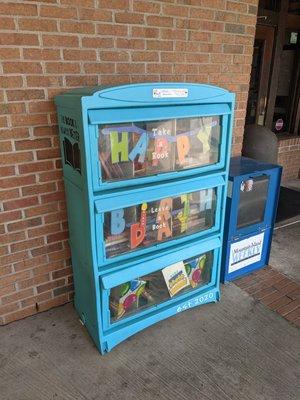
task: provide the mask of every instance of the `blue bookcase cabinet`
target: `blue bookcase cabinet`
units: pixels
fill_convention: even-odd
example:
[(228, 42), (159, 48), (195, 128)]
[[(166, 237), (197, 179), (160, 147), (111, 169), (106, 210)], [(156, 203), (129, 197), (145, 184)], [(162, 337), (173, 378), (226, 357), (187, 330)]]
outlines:
[(219, 280), (226, 194), (235, 95), (223, 89), (207, 85), (180, 83), (156, 83), (119, 86), (76, 89), (56, 97), (67, 206), (75, 288), (75, 308), (102, 355), (128, 337), (154, 323), (191, 307), (219, 300)]

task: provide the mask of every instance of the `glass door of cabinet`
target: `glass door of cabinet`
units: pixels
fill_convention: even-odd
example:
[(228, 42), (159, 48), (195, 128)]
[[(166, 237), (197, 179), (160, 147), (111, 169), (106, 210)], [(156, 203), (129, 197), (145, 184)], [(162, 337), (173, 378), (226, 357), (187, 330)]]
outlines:
[(127, 207), (104, 212), (104, 246), (105, 256), (107, 259), (123, 255), (130, 252), (135, 252), (148, 247), (208, 230), (215, 226), (217, 203), (217, 196), (218, 188), (210, 188), (157, 199), (153, 201), (145, 202)]
[(111, 182), (146, 177), (162, 173), (168, 173), (210, 165), (219, 162), (220, 156), (221, 130), (221, 116), (211, 116), (165, 119), (161, 120), (126, 122), (98, 125), (98, 155), (100, 166), (102, 182)]
[(237, 230), (251, 225), (255, 225), (263, 222), (265, 217), (265, 213), (268, 196), (269, 180), (269, 176), (265, 175), (250, 178), (242, 181), (240, 185), (239, 196), (238, 208), (237, 223)]
[(185, 260), (168, 265), (161, 269), (135, 278), (129, 281), (116, 286), (109, 290), (109, 305), (110, 325), (129, 317), (133, 317), (143, 311), (153, 307), (157, 307), (173, 299), (190, 293), (210, 283), (212, 279), (212, 274), (215, 255), (214, 251), (207, 252)]

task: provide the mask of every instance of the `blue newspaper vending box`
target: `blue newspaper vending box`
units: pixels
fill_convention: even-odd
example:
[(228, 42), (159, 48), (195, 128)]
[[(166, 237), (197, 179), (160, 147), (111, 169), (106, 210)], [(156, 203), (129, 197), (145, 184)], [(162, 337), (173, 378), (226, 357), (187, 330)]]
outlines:
[(114, 346), (135, 333), (167, 317), (196, 306), (219, 300), (219, 285), (224, 218), (234, 103), (234, 95), (226, 90), (213, 86), (182, 83), (149, 83), (114, 87), (77, 89), (56, 97), (66, 196), (75, 290), (75, 308), (101, 353), (109, 352)]
[(225, 224), (221, 276), (221, 281), (226, 282), (247, 274), (268, 264), (273, 230), (276, 214), (279, 194), (281, 174), (282, 169), (280, 166), (261, 162), (245, 157), (231, 157), (229, 176), (227, 196)]

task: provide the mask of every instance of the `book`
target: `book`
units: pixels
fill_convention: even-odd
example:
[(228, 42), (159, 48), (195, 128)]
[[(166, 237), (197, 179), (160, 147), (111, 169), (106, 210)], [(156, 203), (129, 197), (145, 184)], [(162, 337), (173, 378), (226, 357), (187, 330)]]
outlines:
[(173, 264), (168, 266), (161, 270), (168, 289), (170, 296), (172, 297), (182, 290), (183, 289), (189, 286), (190, 284), (186, 270), (183, 261)]

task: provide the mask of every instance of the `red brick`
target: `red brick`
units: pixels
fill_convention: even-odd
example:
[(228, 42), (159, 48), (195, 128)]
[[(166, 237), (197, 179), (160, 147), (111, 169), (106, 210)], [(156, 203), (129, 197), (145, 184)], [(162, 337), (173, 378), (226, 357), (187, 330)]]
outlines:
[(280, 292), (288, 296), (289, 294), (290, 293), (297, 289), (298, 287), (299, 289), (299, 284), (295, 282), (292, 282), (292, 280), (289, 284), (279, 289)]
[(20, 196), (20, 194), (19, 189), (10, 189), (8, 190), (1, 190), (1, 199), (2, 201), (10, 199), (14, 199)]
[(61, 230), (59, 221), (57, 223), (36, 228), (28, 230), (28, 236), (29, 238), (36, 237), (52, 233), (53, 232), (57, 232)]
[(46, 149), (37, 151), (37, 158), (38, 160), (42, 160), (56, 158), (60, 157), (61, 153), (59, 148), (53, 148), (49, 149)]
[(37, 226), (42, 224), (42, 221), (40, 217), (35, 217), (37, 218), (28, 219), (12, 223), (9, 223), (7, 226), (8, 231), (11, 232), (17, 231), (20, 230), (24, 230), (28, 228), (28, 227), (32, 227)]
[(98, 9), (86, 8), (80, 8), (79, 11), (79, 19), (81, 20), (100, 21), (112, 22), (112, 13), (111, 11), (103, 10), (103, 8), (99, 7)]
[(99, 8), (112, 9), (118, 9), (122, 10), (130, 8), (129, 7), (129, 0), (98, 0), (98, 6)]
[(5, 61), (7, 62), (3, 62), (3, 71), (5, 74), (7, 73), (11, 74), (12, 73), (24, 74), (29, 73), (42, 73), (42, 69), (41, 64), (40, 62), (28, 62), (22, 61), (17, 63), (15, 62), (11, 62)]
[(20, 46), (38, 46), (39, 44), (39, 39), (37, 34), (26, 34), (22, 32), (23, 33), (4, 32), (6, 33), (1, 33), (0, 40), (0, 45), (9, 46), (9, 45)]
[(24, 16), (22, 15), (29, 16), (33, 16), (37, 15), (37, 6), (32, 4), (27, 4), (8, 2), (10, 3), (0, 3), (0, 14), (7, 15), (19, 15)]
[(94, 48), (112, 48), (114, 47), (114, 43), (112, 38), (108, 38), (90, 37), (83, 37), (82, 40), (82, 46), (86, 48)]
[[(0, 263), (3, 265), (9, 264), (15, 262), (25, 259), (29, 257), (28, 252), (24, 251), (22, 251), (20, 252), (3, 256), (0, 259)], [(3, 277), (0, 281), (0, 286), (3, 281), (4, 278)], [(16, 278), (12, 278), (14, 279)], [(16, 280), (12, 280), (14, 281)]]
[(14, 164), (21, 163), (27, 161), (32, 161), (33, 159), (33, 153), (31, 152), (23, 152), (15, 153), (16, 152), (12, 153), (2, 154), (1, 159), (2, 164)]
[(36, 248), (44, 244), (44, 238), (33, 238), (35, 239), (28, 240), (28, 239), (18, 243), (11, 244), (11, 252), (14, 253), (24, 250), (28, 250), (27, 249), (31, 250), (34, 248)]
[(18, 282), (18, 286), (20, 290), (36, 286), (36, 285), (44, 283), (49, 281), (50, 277), (49, 274), (41, 274), (43, 275), (38, 275), (28, 279)]
[(65, 277), (72, 274), (72, 270), (69, 266), (68, 268), (64, 268), (59, 270), (57, 270), (52, 273), (52, 277), (54, 280), (60, 278)]
[(277, 308), (277, 312), (283, 316), (284, 316), (289, 313), (293, 311), (300, 306), (300, 299), (295, 299), (297, 300), (290, 300), (290, 302), (288, 304), (284, 305), (281, 307)]
[(10, 141), (2, 141), (4, 142), (0, 142), (0, 153), (3, 153), (8, 152), (12, 150), (12, 142)]
[(32, 305), (32, 306), (16, 311), (4, 316), (4, 323), (7, 324), (14, 321), (21, 319), (34, 314), (37, 312), (36, 309), (35, 305)]
[(86, 73), (96, 73), (103, 74), (107, 73), (107, 74), (116, 72), (115, 71), (115, 64), (113, 63), (85, 63), (84, 65), (84, 69)]
[(94, 34), (95, 32), (95, 25), (89, 22), (77, 22), (65, 21), (61, 21), (60, 24), (60, 28), (62, 32), (65, 32), (79, 34), (77, 33), (86, 34)]
[(29, 197), (11, 200), (4, 202), (3, 205), (4, 210), (7, 211), (16, 209), (25, 208), (33, 205), (38, 204), (38, 197), (36, 196), (32, 196), (34, 197)]
[(53, 281), (43, 284), (37, 286), (37, 291), (38, 293), (42, 293), (50, 290), (57, 287), (61, 286), (65, 284), (65, 279), (58, 279), (60, 280)]
[(66, 35), (48, 35), (44, 34), (46, 35), (42, 35), (42, 39), (43, 43), (44, 46), (53, 48), (54, 47), (60, 47), (65, 48), (74, 47), (78, 47), (79, 43), (79, 40), (77, 36), (73, 35), (72, 36)]
[[(8, 276), (13, 276), (12, 273), (12, 267), (11, 265), (1, 266), (0, 264), (0, 278), (1, 276), (3, 280), (4, 279)], [(9, 282), (4, 282), (2, 280), (0, 286), (5, 286), (11, 283), (11, 281)]]
[(19, 291), (15, 293), (2, 297), (1, 301), (3, 305), (10, 303), (12, 303), (21, 299), (23, 299), (27, 297), (29, 297), (33, 294), (33, 290), (32, 288), (24, 290), (20, 291)]
[(115, 16), (115, 20), (117, 23), (132, 24), (143, 24), (144, 22), (144, 14), (140, 13), (124, 12), (120, 13), (116, 13)]
[(189, 14), (189, 10), (190, 8), (186, 6), (176, 5), (164, 5), (163, 8), (163, 15), (173, 16), (182, 17), (187, 17)]
[(277, 291), (273, 293), (269, 295), (268, 295), (261, 299), (261, 302), (268, 306), (268, 305), (277, 300), (285, 296), (283, 294), (278, 291)]
[[(20, 59), (20, 50), (17, 48), (1, 48), (0, 51), (0, 59), (3, 60), (16, 60)], [(3, 78), (4, 81), (4, 75), (2, 78)], [(9, 77), (5, 77), (6, 79)], [(7, 87), (9, 87), (8, 85)]]
[(151, 26), (158, 27), (156, 26), (163, 27), (169, 27), (173, 26), (173, 18), (164, 16), (155, 16), (149, 15), (151, 16), (147, 16), (146, 19), (148, 25)]
[(39, 303), (52, 299), (51, 292), (46, 292), (35, 296), (27, 298), (21, 301), (21, 308), (25, 308), (31, 306), (31, 305), (35, 305), (37, 311), (41, 311), (39, 309)]
[(53, 162), (52, 160), (47, 160), (45, 161), (40, 161), (32, 163), (26, 164), (22, 164), (18, 166), (19, 173), (22, 174), (28, 174), (32, 172), (49, 171), (53, 170), (54, 167)]
[(265, 288), (258, 291), (253, 294), (253, 297), (258, 300), (260, 300), (267, 296), (276, 292), (277, 292), (275, 288), (269, 287), (265, 287)]
[(268, 303), (268, 308), (270, 308), (272, 310), (276, 310), (284, 306), (288, 305), (291, 301), (292, 300), (285, 296), (284, 296), (280, 298), (269, 304)]
[(297, 308), (285, 315), (285, 317), (287, 320), (292, 322), (300, 318), (300, 307), (297, 307)]
[(39, 303), (39, 311), (45, 311), (51, 308), (59, 306), (68, 302), (68, 298), (67, 294), (63, 294), (63, 295), (47, 301)]
[(15, 166), (2, 166), (4, 167), (0, 167), (0, 176), (4, 178), (4, 177), (11, 176), (15, 175), (16, 171)]
[(159, 4), (147, 1), (145, 1), (135, 0), (133, 3), (133, 10), (139, 12), (150, 14), (159, 14), (161, 10), (161, 5)]
[(0, 139), (17, 138), (22, 138), (29, 137), (29, 129), (24, 127), (20, 127), (18, 128), (12, 128), (0, 130)]
[(53, 135), (57, 136), (58, 132), (58, 131), (57, 127), (49, 126), (39, 126), (41, 127), (36, 127), (33, 129), (33, 133), (35, 137), (53, 136)]
[(62, 171), (51, 171), (47, 172), (39, 173), (39, 181), (42, 182), (47, 182), (59, 179), (63, 178), (62, 177)]
[(53, 234), (47, 236), (47, 243), (51, 243), (60, 241), (68, 239), (69, 235), (67, 231), (63, 231), (65, 232), (60, 232)]
[[(23, 80), (21, 76), (5, 75), (7, 76), (2, 75), (4, 76), (0, 76), (0, 84), (2, 88), (21, 88), (23, 85)], [(0, 50), (0, 59), (1, 57), (1, 48)]]
[(43, 125), (48, 122), (47, 115), (45, 114), (41, 114), (37, 115), (31, 114), (26, 114), (24, 115), (12, 115), (11, 118), (12, 124), (14, 127), (29, 126), (31, 127), (35, 125)]
[(58, 207), (57, 203), (53, 203), (55, 204), (45, 204), (33, 207), (25, 210), (25, 214), (26, 218), (34, 217), (37, 216), (41, 216), (49, 213), (58, 211)]
[(57, 252), (54, 252), (49, 254), (49, 260), (52, 261), (56, 261), (65, 259), (66, 257), (70, 257), (70, 251), (69, 249), (65, 249)]
[(38, 99), (43, 99), (44, 97), (44, 90), (40, 89), (24, 89), (22, 90), (8, 90), (7, 92), (7, 96), (9, 101), (20, 101)]
[(52, 5), (41, 5), (40, 8), (40, 16), (43, 17), (48, 17), (62, 19), (75, 19), (77, 16), (77, 11), (75, 7), (64, 7)]
[(90, 61), (96, 60), (97, 57), (96, 52), (95, 50), (88, 50), (68, 49), (63, 51), (63, 56), (64, 60), (81, 60), (85, 61), (88, 60), (92, 60)]
[(0, 214), (0, 223), (17, 220), (21, 218), (22, 216), (21, 211), (17, 210), (19, 211), (10, 211), (6, 212), (2, 211)]
[[(147, 27), (133, 26), (131, 32), (132, 30), (132, 37), (152, 38), (158, 38), (160, 33), (159, 29), (157, 28)], [(120, 36), (122, 35), (117, 35)]]
[(294, 290), (288, 293), (287, 296), (293, 300), (300, 298), (300, 287), (298, 286), (299, 287)]
[(116, 67), (116, 72), (120, 74), (134, 73), (139, 74), (144, 74), (145, 72), (145, 64), (141, 63), (127, 64), (129, 63), (118, 63)]
[(31, 31), (37, 31), (41, 32), (44, 31), (49, 32), (53, 32), (57, 31), (57, 24), (56, 20), (49, 19), (25, 18), (19, 18), (18, 22), (20, 30)]
[[(50, 272), (61, 269), (65, 267), (65, 260), (62, 259), (62, 260), (51, 262), (49, 262), (43, 265), (39, 265), (38, 267), (33, 268), (33, 270), (32, 271), (34, 276)], [(51, 245), (52, 248), (54, 246), (58, 247), (60, 245), (57, 243), (53, 244), (55, 245)], [(45, 250), (44, 255), (48, 253)], [(44, 249), (47, 249), (47, 247), (44, 247)], [(61, 248), (62, 248), (61, 244), (60, 247)], [(50, 247), (49, 245), (48, 248)]]
[(79, 73), (80, 71), (80, 67), (79, 63), (75, 63), (59, 62), (46, 62), (46, 72), (49, 73), (65, 74), (66, 73)]
[(4, 306), (0, 306), (0, 315), (2, 315), (2, 316), (6, 314), (12, 313), (19, 309), (19, 305), (18, 302), (14, 303), (7, 304)]
[[(97, 31), (97, 33), (102, 36), (106, 35), (111, 37), (112, 35), (117, 36), (127, 36), (128, 34), (128, 26), (126, 25), (106, 24), (104, 23), (100, 23), (96, 25)], [(97, 40), (98, 44), (100, 39), (100, 43), (104, 43), (104, 46), (102, 45), (94, 45), (97, 47), (112, 47), (111, 43), (111, 39), (108, 39), (108, 41), (103, 41), (103, 37), (101, 42), (101, 39), (97, 38)], [(133, 25), (132, 29), (133, 33), (135, 29), (139, 28), (134, 26)], [(136, 36), (133, 34), (132, 32), (132, 36)], [(85, 40), (85, 44), (87, 44), (87, 40), (86, 42)], [(90, 44), (91, 40), (88, 43)]]
[(44, 139), (24, 140), (19, 141), (15, 141), (15, 144), (16, 150), (20, 150), (37, 149), (48, 147), (52, 146), (51, 145), (51, 140), (46, 138)]
[[(3, 296), (10, 294), (11, 294), (16, 291), (16, 289), (15, 284), (10, 284), (6, 286), (4, 286), (1, 288), (0, 289), (0, 299)], [(66, 270), (61, 270), (61, 271), (65, 271)], [(67, 270), (69, 269), (65, 269)]]
[(237, 2), (227, 1), (227, 2), (226, 6), (227, 10), (231, 11), (238, 12), (246, 13), (247, 11), (247, 4), (241, 2)]
[[(14, 269), (17, 273), (18, 272), (30, 269), (33, 270), (31, 269), (37, 266), (35, 265), (37, 265), (41, 266), (39, 268), (43, 267), (46, 263), (47, 265), (47, 258), (46, 254), (42, 254), (33, 258), (22, 260), (14, 264)], [(30, 275), (30, 271), (28, 271), (29, 275), (27, 275), (24, 279), (28, 278)], [(33, 273), (35, 272), (33, 271), (32, 271)]]
[(41, 195), (41, 202), (44, 203), (49, 203), (54, 201), (63, 200), (65, 199), (65, 193), (63, 192), (59, 192), (55, 191), (57, 192), (53, 193)]
[(65, 77), (67, 86), (69, 87), (84, 86), (94, 86), (98, 84), (98, 75), (77, 75), (73, 76), (71, 75), (72, 76), (67, 76)]

